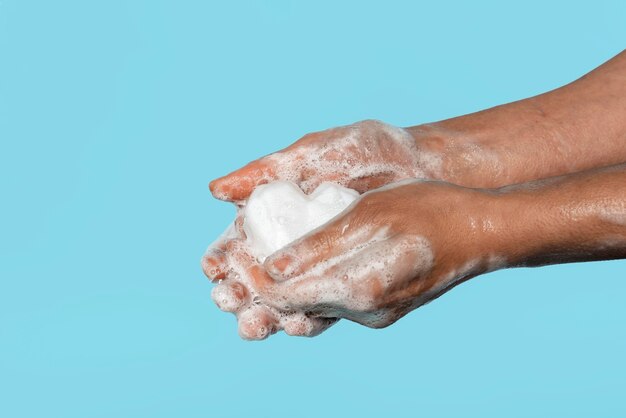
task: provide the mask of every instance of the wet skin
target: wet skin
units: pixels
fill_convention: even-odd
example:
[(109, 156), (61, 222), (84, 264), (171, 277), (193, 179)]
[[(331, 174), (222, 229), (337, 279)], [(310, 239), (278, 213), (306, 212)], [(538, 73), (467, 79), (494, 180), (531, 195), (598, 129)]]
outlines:
[[(245, 239), (240, 229), (236, 236), (218, 243), (203, 259), (204, 272), (213, 279), (226, 279), (221, 285), (241, 296), (239, 305), (225, 309), (239, 314), (241, 336), (253, 339), (262, 339), (278, 329), (275, 309), (306, 312), (306, 322), (297, 321), (285, 331), (295, 335), (315, 335), (333, 323), (323, 318), (346, 318), (374, 327), (386, 326), (413, 309), (438, 296), (460, 282), (490, 270), (506, 267), (626, 257), (626, 186), (625, 167), (619, 163), (626, 162), (626, 52), (622, 54), (573, 83), (543, 95), (450, 120), (403, 129), (399, 129), (373, 120), (307, 135), (286, 149), (261, 159), (211, 183), (211, 190), (216, 197), (243, 205), (256, 185), (277, 179), (292, 180), (308, 192), (323, 181), (333, 181), (368, 193), (338, 218), (266, 260), (264, 267), (248, 257), (246, 267), (253, 289), (270, 308), (252, 304), (245, 298), (249, 291), (227, 275), (233, 260), (246, 258)], [(555, 176), (563, 176), (537, 182), (531, 181)]]

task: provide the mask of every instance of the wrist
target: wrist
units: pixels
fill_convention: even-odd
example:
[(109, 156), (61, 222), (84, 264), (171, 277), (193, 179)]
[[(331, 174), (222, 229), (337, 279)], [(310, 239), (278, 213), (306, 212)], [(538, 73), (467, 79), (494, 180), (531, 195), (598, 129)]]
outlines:
[(525, 266), (531, 264), (531, 260), (535, 259), (545, 252), (546, 248), (554, 244), (554, 231), (556, 227), (549, 201), (539, 191), (521, 186), (513, 186), (492, 190), (492, 199), (494, 210), (497, 215), (494, 228), (498, 231), (497, 238), (494, 242), (494, 251), (498, 251), (508, 267)]
[(507, 184), (509, 175), (507, 167), (500, 155), (498, 140), (503, 136), (491, 128), (483, 130), (479, 128), (459, 125), (452, 127), (446, 126), (445, 121), (414, 126), (407, 129), (416, 142), (418, 147), (430, 161), (436, 161), (436, 164), (424, 164), (427, 178), (451, 183), (467, 187), (495, 187)]
[(429, 211), (431, 222), (428, 227), (426, 236), (433, 241), (433, 246), (441, 252), (444, 258), (437, 263), (443, 269), (441, 273), (449, 272), (451, 265), (453, 271), (474, 276), (509, 266), (512, 252), (507, 240), (508, 229), (506, 207), (500, 195), (493, 190), (462, 187), (447, 183), (435, 182), (428, 182), (414, 194), (419, 202), (426, 202), (427, 209), (421, 205), (413, 211), (421, 216)]
[(555, 177), (544, 180), (501, 188), (493, 191), (495, 205), (499, 214), (499, 228), (502, 232), (498, 246), (505, 254), (508, 266), (537, 266), (559, 262), (567, 262), (580, 260), (597, 250), (598, 246), (602, 246), (605, 228), (597, 212), (603, 205), (603, 196), (594, 197), (592, 191), (585, 190), (585, 185), (567, 181), (568, 177)]
[(469, 187), (494, 188), (564, 174), (570, 171), (572, 153), (569, 148), (567, 125), (563, 118), (553, 116), (558, 113), (559, 105), (553, 98), (554, 91), (543, 95), (499, 106), (479, 112), (437, 122), (411, 127), (407, 129), (418, 143), (418, 147), (426, 149), (438, 156), (440, 161), (438, 172), (433, 173), (438, 179)]
[(460, 217), (467, 220), (459, 222), (455, 233), (467, 237), (471, 244), (459, 249), (467, 254), (467, 260), (478, 259), (483, 260), (481, 273), (511, 267), (547, 264), (541, 259), (556, 254), (572, 242), (572, 235), (583, 229), (582, 220), (575, 226), (563, 219), (563, 209), (551, 194), (541, 188), (538, 182), (525, 185), (513, 186), (496, 189), (465, 189), (472, 192), (459, 207)]

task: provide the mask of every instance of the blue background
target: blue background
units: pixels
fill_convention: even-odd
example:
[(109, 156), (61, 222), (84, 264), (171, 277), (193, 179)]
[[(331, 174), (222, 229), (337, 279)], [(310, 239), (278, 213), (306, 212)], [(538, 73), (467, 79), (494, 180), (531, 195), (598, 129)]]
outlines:
[(370, 330), (345, 321), (315, 339), (290, 338), (281, 334), (261, 343), (243, 342), (237, 335), (234, 317), (220, 312), (210, 301), (210, 287), (198, 264), (206, 245), (232, 220), (234, 209), (209, 197), (207, 181), (288, 144), (307, 132), (372, 117), (403, 126), (446, 118), (533, 95), (571, 81), (622, 50), (626, 36), (626, 6), (620, 3), (523, 1), (505, 5), (500, 2), (322, 2), (269, 1), (251, 2), (165, 1), (3, 0), (0, 4), (0, 182), (0, 417), (270, 417), (369, 416), (486, 417), (625, 416), (626, 353), (626, 261), (607, 262), (502, 271), (472, 280), (385, 330)]

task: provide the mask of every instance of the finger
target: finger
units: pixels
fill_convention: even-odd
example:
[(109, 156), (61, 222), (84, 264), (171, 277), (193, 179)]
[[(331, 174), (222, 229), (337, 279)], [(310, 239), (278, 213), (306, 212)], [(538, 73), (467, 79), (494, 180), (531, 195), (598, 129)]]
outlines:
[(234, 240), (241, 239), (241, 235), (237, 227), (236, 222), (229, 225), (226, 229), (207, 249), (201, 260), (201, 266), (206, 276), (213, 281), (224, 279), (228, 268), (227, 255), (229, 252), (229, 245)]
[(346, 297), (345, 283), (340, 280), (335, 280), (339, 266), (332, 266), (319, 276), (303, 275), (284, 282), (275, 282), (260, 265), (256, 265), (249, 269), (252, 285), (265, 303), (283, 311), (313, 311), (320, 316), (331, 316), (329, 312), (335, 312), (337, 307)]
[(214, 180), (209, 185), (211, 192), (215, 198), (227, 201), (239, 201), (247, 199), (257, 185), (267, 183), (276, 179), (276, 164), (274, 160), (270, 155), (254, 161), (239, 169), (227, 175)]
[(247, 268), (247, 272), (251, 281), (253, 288), (262, 294), (266, 294), (270, 292), (273, 287), (275, 287), (276, 283), (267, 273), (263, 267), (257, 264), (250, 263)]
[(266, 338), (278, 330), (278, 322), (271, 312), (266, 308), (262, 306), (253, 306), (238, 314), (238, 328), (239, 334), (243, 339), (250, 340), (261, 340)]
[(204, 274), (213, 281), (225, 279), (227, 268), (226, 253), (220, 248), (208, 249), (201, 260), (201, 264)]
[(286, 319), (284, 325), (284, 329), (285, 333), (291, 336), (299, 336), (312, 337), (320, 334), (338, 321), (338, 318), (333, 318), (311, 317), (307, 316), (302, 313), (295, 314)]
[(243, 211), (239, 211), (236, 218), (234, 222), (235, 228), (241, 239), (245, 239), (246, 237), (245, 231), (244, 228), (244, 222), (245, 218), (243, 214)]
[(255, 261), (254, 257), (249, 253), (244, 239), (240, 238), (224, 240), (215, 244), (207, 250), (201, 261), (201, 265), (205, 275), (213, 281), (226, 279), (228, 277), (239, 274), (239, 269), (245, 269)]
[(359, 225), (353, 220), (355, 219), (349, 208), (346, 213), (318, 228), (268, 257), (264, 262), (264, 266), (268, 273), (277, 281), (282, 281), (305, 273), (321, 263), (327, 263), (340, 262), (339, 258), (345, 258), (376, 242), (384, 239), (388, 236), (386, 227), (382, 227)]
[(411, 282), (421, 274), (428, 271), (432, 266), (433, 255), (427, 242), (419, 236), (396, 236), (377, 241), (340, 259), (338, 263), (320, 267), (303, 274), (282, 282), (273, 281), (264, 271), (258, 272), (252, 276), (257, 283), (261, 282), (260, 289), (267, 303), (273, 304), (280, 309), (296, 309), (314, 313), (319, 316), (330, 317), (349, 317), (351, 312), (364, 312), (374, 313), (391, 300), (388, 297), (407, 292)]
[[(249, 279), (251, 287), (258, 293), (262, 301), (283, 311), (300, 310), (315, 308), (315, 313), (324, 313), (327, 317), (329, 312), (335, 312), (336, 310), (327, 311), (319, 307), (333, 307), (340, 303), (343, 296), (346, 292), (341, 281), (332, 280), (333, 277), (339, 277), (337, 271), (341, 271), (338, 265), (330, 265), (322, 273), (322, 277), (301, 276), (286, 282), (275, 282), (263, 267), (257, 263), (253, 257), (243, 251), (238, 250), (233, 252), (240, 258), (237, 263)], [(234, 247), (246, 247), (240, 240), (233, 240), (231, 244)], [(324, 329), (323, 322), (311, 328), (316, 332), (320, 332)]]
[(228, 282), (218, 284), (212, 289), (211, 296), (213, 300), (220, 310), (227, 312), (238, 312), (246, 303), (249, 298), (249, 294), (246, 288), (238, 281)]
[[(255, 256), (251, 254), (248, 246), (245, 240), (241, 239), (235, 239), (226, 243), (225, 252), (228, 256), (229, 270), (234, 275), (243, 274), (247, 274), (247, 271), (253, 266), (259, 264)], [(230, 273), (226, 275), (229, 276)]]

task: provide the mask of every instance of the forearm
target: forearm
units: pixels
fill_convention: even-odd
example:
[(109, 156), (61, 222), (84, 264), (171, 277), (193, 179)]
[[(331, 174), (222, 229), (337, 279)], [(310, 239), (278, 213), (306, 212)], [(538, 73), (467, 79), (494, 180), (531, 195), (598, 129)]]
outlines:
[(497, 187), (576, 172), (626, 162), (626, 55), (625, 51), (580, 79), (559, 89), (538, 96), (475, 113), (435, 123), (408, 128), (416, 140), (442, 157), (439, 177), (443, 180), (470, 187)]
[(499, 223), (497, 247), (506, 253), (507, 263), (512, 266), (521, 265), (531, 266), (572, 262), (626, 258), (626, 164), (499, 189), (495, 194)]

